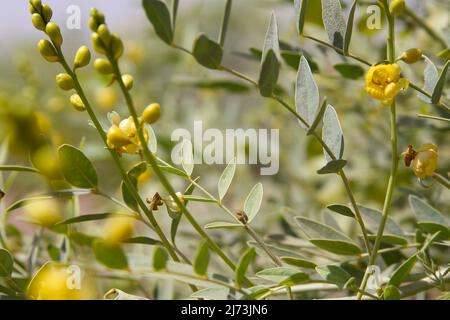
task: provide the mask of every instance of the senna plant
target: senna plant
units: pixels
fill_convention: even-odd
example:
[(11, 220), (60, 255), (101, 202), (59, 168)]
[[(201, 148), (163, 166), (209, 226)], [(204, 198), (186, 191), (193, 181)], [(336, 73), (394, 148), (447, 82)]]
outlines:
[[(164, 159), (167, 146), (157, 124), (173, 127), (164, 117), (167, 106), (153, 101), (143, 103), (136, 92), (143, 87), (127, 72), (126, 44), (99, 9), (92, 8), (88, 21), (93, 50), (83, 44), (76, 52), (73, 60), (67, 59), (64, 33), (54, 21), (52, 8), (39, 0), (29, 0), (32, 25), (43, 35), (37, 46), (41, 57), (60, 68), (55, 76), (58, 88), (71, 93), (66, 98), (77, 113), (92, 126), (102, 146), (98, 152), (112, 164), (111, 176), (118, 177), (119, 198), (104, 185), (103, 167), (90, 160), (84, 140), (78, 145), (54, 142), (42, 129), (44, 115), (36, 114), (38, 127), (22, 122), (29, 131), (40, 133), (20, 136), (30, 144), (28, 165), (6, 164), (12, 149), (9, 137), (4, 138), (0, 159), (0, 171), (8, 174), (1, 191), (0, 258), (0, 295), (17, 299), (142, 299), (154, 298), (233, 299), (309, 299), (334, 298), (359, 299), (448, 298), (450, 221), (448, 204), (450, 184), (448, 172), (448, 147), (438, 133), (448, 131), (450, 108), (446, 99), (446, 77), (448, 69), (448, 43), (403, 0), (382, 1), (296, 0), (289, 8), (295, 14), (294, 35), (289, 42), (281, 41), (276, 12), (271, 13), (262, 47), (230, 52), (226, 43), (233, 13), (231, 0), (224, 1), (224, 12), (217, 41), (205, 33), (197, 35), (189, 48), (181, 44), (178, 0), (173, 0), (171, 10), (163, 0), (142, 0), (142, 8), (156, 36), (172, 50), (189, 55), (192, 63), (226, 76), (226, 80), (199, 81), (192, 85), (196, 88), (250, 93), (254, 91), (260, 104), (267, 100), (275, 112), (283, 112), (282, 122), (293, 123), (293, 135), (306, 137), (308, 145), (319, 150), (322, 165), (313, 175), (334, 180), (333, 188), (343, 191), (339, 202), (323, 201), (306, 210), (291, 197), (276, 208), (281, 213), (267, 223), (279, 225), (282, 232), (270, 233), (272, 227), (258, 225), (258, 220), (269, 213), (265, 206), (273, 191), (265, 192), (262, 179), (243, 193), (240, 185), (245, 182), (235, 157), (229, 161), (214, 183), (216, 190), (194, 165), (194, 148), (189, 140), (184, 141), (181, 148), (181, 167)], [(357, 145), (343, 146), (346, 113), (369, 114), (368, 108), (376, 109), (390, 124), (373, 126), (381, 132), (381, 144), (372, 136), (368, 156), (375, 157), (379, 143), (390, 155), (390, 165), (379, 169), (375, 175), (355, 173)], [(365, 16), (361, 13), (369, 4), (378, 8), (384, 21), (380, 53), (366, 58), (354, 53), (369, 40), (361, 37)], [(107, 89), (120, 94), (127, 108), (104, 115), (89, 95), (89, 83), (82, 73), (93, 66), (93, 76), (108, 80)], [(346, 108), (331, 90), (320, 85), (330, 72), (326, 63), (340, 59), (333, 67), (339, 81), (349, 82), (364, 94), (356, 112)], [(434, 41), (439, 49), (415, 48), (399, 50), (397, 26), (411, 23)], [(44, 177), (49, 192), (30, 193), (25, 197), (14, 197), (16, 175)], [(258, 63), (257, 76), (253, 77), (229, 65), (225, 57), (228, 52)], [(365, 201), (355, 186), (357, 180), (376, 180), (388, 176), (387, 184), (365, 191), (381, 201)], [(413, 146), (412, 135), (404, 131), (406, 114), (430, 132), (420, 136), (420, 144)], [(88, 211), (81, 204), (88, 197), (102, 198), (103, 212)], [(16, 222), (16, 215), (33, 228), (26, 240)], [(29, 68), (22, 67), (24, 78), (36, 89), (36, 80)], [(422, 115), (407, 104), (409, 97), (424, 104)], [(296, 184), (297, 176), (285, 174), (280, 184)], [(150, 178), (157, 191), (150, 193), (141, 185)], [(313, 197), (319, 186), (299, 184)], [(87, 225), (97, 229), (96, 235), (85, 232)], [(308, 171), (297, 160), (296, 171)], [(312, 43), (321, 55), (308, 52)], [(220, 215), (221, 219), (209, 219), (211, 211)], [(424, 84), (414, 83), (419, 71)], [(289, 73), (284, 67), (295, 69), (295, 80)], [(312, 36), (317, 31), (329, 39)], [(289, 142), (295, 145), (303, 144), (296, 138)], [(406, 212), (402, 218), (396, 211)]]

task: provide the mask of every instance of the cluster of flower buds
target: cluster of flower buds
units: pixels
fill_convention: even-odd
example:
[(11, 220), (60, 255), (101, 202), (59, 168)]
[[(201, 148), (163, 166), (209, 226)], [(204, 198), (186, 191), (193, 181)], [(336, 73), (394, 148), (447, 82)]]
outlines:
[[(46, 33), (50, 40), (51, 41), (42, 39), (38, 43), (38, 48), (42, 56), (49, 62), (62, 62), (62, 57), (60, 49), (63, 42), (63, 38), (61, 34), (59, 26), (55, 23), (51, 21), (52, 14), (52, 10), (49, 5), (41, 3), (41, 0), (30, 0), (30, 12), (32, 15), (32, 22), (36, 29), (40, 30)], [(81, 46), (77, 51), (73, 63), (73, 70), (87, 66), (90, 62), (91, 58), (91, 54), (87, 46)], [(61, 73), (56, 76), (56, 82), (59, 88), (66, 91), (74, 89), (74, 82), (72, 76), (67, 73)], [(84, 111), (85, 107), (79, 94), (75, 94), (70, 97), (70, 104), (78, 111)]]
[[(107, 133), (107, 141), (108, 147), (115, 150), (120, 153), (135, 154), (141, 150), (141, 146), (138, 135), (137, 130), (132, 117), (127, 118), (122, 120), (116, 112), (112, 113), (110, 118), (111, 122), (111, 126)], [(148, 134), (147, 130), (143, 130), (144, 138), (148, 141)]]

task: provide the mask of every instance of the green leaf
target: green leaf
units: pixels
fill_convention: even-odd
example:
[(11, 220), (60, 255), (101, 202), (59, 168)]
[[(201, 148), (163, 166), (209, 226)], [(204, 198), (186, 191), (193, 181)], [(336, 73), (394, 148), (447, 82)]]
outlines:
[(157, 166), (163, 171), (176, 175), (183, 177), (187, 177), (186, 173), (181, 170), (178, 169), (171, 166), (166, 166), (161, 165)]
[[(137, 190), (137, 185), (139, 176), (144, 173), (147, 169), (147, 164), (144, 162), (140, 162), (128, 171), (127, 174), (130, 180), (130, 181)], [(122, 193), (122, 197), (127, 206), (136, 211), (138, 211), (139, 207), (137, 202), (133, 196), (133, 194), (124, 182), (122, 180), (121, 187)]]
[(156, 246), (153, 255), (153, 268), (157, 271), (165, 269), (167, 264), (168, 258), (168, 254), (166, 250), (159, 246), (157, 248)]
[(342, 8), (339, 0), (322, 0), (322, 16), (324, 25), (328, 35), (329, 40), (334, 46), (338, 48), (343, 49), (344, 37), (346, 30), (346, 26), (344, 18), (342, 14)]
[(340, 160), (333, 160), (329, 161), (326, 165), (317, 171), (318, 174), (325, 174), (338, 173), (347, 163), (347, 161), (342, 159), (338, 159)]
[(201, 65), (207, 68), (212, 69), (218, 69), (221, 65), (223, 53), (222, 47), (216, 42), (210, 39), (204, 34), (200, 34), (196, 39), (194, 43), (193, 50), (193, 55), (197, 62)]
[(280, 55), (278, 35), (278, 30), (276, 17), (273, 11), (272, 13), (268, 29), (266, 35), (262, 54), (261, 67), (258, 84), (260, 93), (263, 97), (270, 97), (274, 93), (278, 79), (280, 66)]
[(438, 211), (427, 203), (416, 196), (410, 194), (409, 198), (409, 202), (417, 218), (419, 225), (426, 231), (432, 233), (439, 231), (441, 231), (443, 236), (446, 238), (450, 237), (450, 232), (449, 228), (450, 222), (448, 217), (443, 215)]
[(125, 243), (132, 244), (136, 244), (155, 245), (161, 245), (162, 243), (161, 241), (148, 237), (142, 236), (138, 236), (140, 237), (134, 237), (126, 239), (123, 242)]
[[(336, 159), (341, 159), (343, 154), (344, 148), (344, 138), (341, 126), (336, 112), (334, 108), (330, 105), (328, 105), (325, 112), (323, 120), (323, 127), (322, 138), (325, 143), (328, 147)], [(327, 162), (334, 160), (324, 149), (324, 152)]]
[(396, 286), (397, 287), (404, 281), (411, 271), (415, 264), (417, 260), (417, 258), (416, 253), (409, 258), (395, 270), (390, 279), (388, 283), (390, 285)]
[(181, 83), (203, 89), (208, 89), (215, 90), (222, 89), (234, 93), (242, 93), (250, 91), (250, 87), (241, 83), (236, 81), (224, 80), (199, 80), (201, 81), (185, 82)]
[(244, 206), (244, 211), (246, 214), (248, 218), (248, 223), (249, 223), (254, 219), (258, 212), (260, 208), (262, 202), (263, 196), (263, 187), (261, 183), (257, 183), (252, 189), (248, 195), (245, 201)]
[(321, 106), (313, 122), (310, 126), (307, 132), (307, 136), (308, 135), (314, 134), (315, 131), (322, 119), (327, 105), (327, 99), (325, 96), (322, 101)]
[(283, 267), (277, 267), (275, 268), (265, 269), (256, 273), (256, 276), (269, 281), (277, 283), (280, 285), (284, 285), (289, 286), (304, 282), (310, 279), (308, 275), (298, 270), (293, 268)]
[(81, 246), (91, 247), (96, 239), (98, 238), (79, 232), (71, 232), (69, 236), (70, 240), (74, 243), (75, 243)]
[[(299, 67), (296, 80), (295, 95), (295, 103), (297, 112), (304, 118), (308, 126), (312, 125), (317, 117), (319, 105), (319, 92), (318, 87), (314, 79), (308, 62), (303, 55), (300, 59)], [(306, 125), (301, 122), (299, 124), (305, 129), (309, 129)]]
[[(400, 227), (388, 216), (385, 226), (383, 237), (384, 242), (394, 242), (394, 244), (399, 244), (403, 245), (407, 244), (407, 239), (404, 233)], [(379, 228), (382, 218), (382, 214), (380, 211), (362, 206), (358, 206), (363, 219), (368, 229), (375, 234)]]
[(235, 273), (235, 277), (236, 283), (240, 286), (244, 285), (245, 281), (245, 275), (250, 265), (254, 259), (256, 255), (256, 253), (255, 248), (248, 248), (241, 257), (236, 267)]
[(348, 56), (349, 52), (349, 48), (351, 40), (353, 29), (354, 16), (355, 14), (357, 4), (357, 0), (354, 0), (354, 1), (350, 10), (347, 22), (346, 30), (344, 40), (343, 52), (345, 56)]
[(147, 144), (150, 151), (154, 154), (157, 152), (157, 140), (156, 135), (151, 125), (147, 124), (145, 124), (145, 128), (147, 129), (148, 135), (148, 142)]
[[(426, 65), (424, 72), (424, 85), (422, 89), (429, 94), (432, 95), (439, 79), (439, 74), (437, 69), (433, 62), (427, 57), (428, 56), (423, 55)], [(431, 99), (427, 96), (421, 93), (418, 93), (418, 97), (422, 100), (428, 103), (431, 103)]]
[(93, 189), (97, 187), (98, 181), (97, 174), (95, 169), (89, 159), (84, 155), (82, 151), (68, 144), (63, 144), (58, 150), (61, 169), (64, 176), (67, 181), (72, 185), (79, 188), (87, 188)]
[(13, 259), (10, 253), (6, 249), (0, 248), (0, 277), (10, 277), (13, 271)]
[(221, 175), (218, 182), (218, 188), (219, 200), (222, 201), (222, 200), (226, 194), (233, 179), (235, 173), (236, 167), (236, 158), (233, 158), (228, 164)]
[(328, 265), (326, 266), (322, 266), (316, 267), (316, 270), (320, 276), (326, 280), (336, 284), (340, 287), (342, 288), (352, 276), (344, 269), (341, 267), (337, 265)]
[(401, 298), (401, 293), (399, 289), (395, 286), (391, 285), (387, 285), (383, 292), (383, 299), (386, 300), (400, 300)]
[(230, 290), (229, 288), (217, 287), (213, 287), (211, 288), (207, 288), (199, 290), (191, 294), (191, 298), (199, 299), (212, 300), (229, 300), (230, 298)]
[(343, 77), (354, 80), (361, 78), (364, 74), (364, 70), (361, 66), (353, 64), (341, 63), (339, 64), (334, 65), (334, 69), (340, 73)]
[(61, 257), (61, 254), (60, 249), (52, 244), (49, 244), (47, 247), (47, 252), (49, 256), (52, 260), (53, 261), (60, 261)]
[(297, 267), (303, 268), (314, 269), (316, 266), (316, 264), (314, 263), (303, 259), (291, 257), (281, 257), (280, 259), (287, 264)]
[(448, 60), (445, 65), (437, 82), (434, 88), (432, 95), (431, 102), (434, 104), (440, 103), (439, 102), (442, 95), (443, 89), (445, 85), (447, 72), (449, 66), (450, 60)]
[(243, 227), (243, 225), (239, 223), (235, 223), (223, 221), (219, 221), (215, 222), (209, 223), (203, 228), (208, 229), (216, 229), (233, 228), (238, 228)]
[(93, 241), (93, 248), (94, 254), (97, 260), (104, 265), (109, 268), (114, 269), (124, 269), (128, 268), (128, 263), (127, 258), (122, 248), (118, 245), (110, 245), (99, 239)]
[(198, 275), (206, 275), (207, 270), (210, 258), (209, 250), (208, 246), (206, 242), (203, 242), (201, 246), (199, 248), (197, 253), (193, 264), (194, 270)]
[[(96, 214), (85, 214), (72, 218), (67, 219), (60, 222), (55, 225), (63, 225), (74, 224), (84, 222), (102, 220), (107, 219), (111, 217), (111, 213), (100, 213)], [(114, 214), (114, 216), (121, 216), (125, 217), (136, 218), (132, 215), (128, 214), (124, 214), (116, 213), (118, 214)]]
[(349, 238), (341, 232), (321, 223), (302, 217), (294, 217), (297, 223), (308, 238), (311, 243), (322, 249), (340, 255), (356, 255), (361, 253), (361, 249)]
[(169, 10), (164, 2), (159, 0), (143, 0), (142, 3), (147, 16), (154, 28), (157, 35), (166, 43), (170, 45), (173, 41), (173, 32)]
[(26, 172), (30, 172), (34, 173), (43, 174), (38, 170), (34, 168), (16, 165), (0, 165), (0, 171), (7, 171)]
[(189, 177), (192, 173), (194, 168), (194, 163), (193, 148), (192, 144), (190, 140), (184, 139), (181, 148), (181, 163), (184, 170)]
[(336, 240), (320, 239), (310, 239), (310, 242), (316, 246), (322, 249), (338, 255), (357, 255), (361, 254), (361, 250), (356, 244), (345, 241)]
[(354, 218), (355, 217), (353, 211), (348, 207), (344, 205), (340, 204), (334, 204), (327, 206), (327, 208), (332, 211), (340, 214), (345, 216)]
[(308, 4), (308, 0), (295, 0), (294, 3), (296, 13), (297, 23), (296, 22), (297, 32), (301, 35), (302, 35), (305, 21), (306, 13), (306, 9)]

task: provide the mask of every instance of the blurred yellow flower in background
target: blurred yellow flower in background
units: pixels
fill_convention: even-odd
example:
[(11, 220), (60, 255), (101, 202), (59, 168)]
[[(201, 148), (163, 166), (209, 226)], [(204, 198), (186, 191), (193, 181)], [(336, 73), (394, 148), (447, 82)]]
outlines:
[(49, 200), (41, 200), (32, 202), (28, 204), (24, 207), (26, 219), (30, 221), (29, 222), (41, 225), (46, 227), (50, 227), (54, 225), (58, 222), (62, 220), (62, 216), (60, 212), (60, 208), (55, 200)]
[(409, 84), (408, 80), (400, 77), (401, 70), (399, 64), (381, 64), (370, 67), (366, 75), (366, 92), (372, 97), (381, 101), (383, 105), (387, 105), (391, 104), (396, 95), (402, 90), (406, 90)]
[(69, 268), (61, 264), (53, 263), (47, 263), (38, 271), (37, 271), (29, 285), (27, 292), (27, 296), (31, 299), (38, 300), (88, 300), (94, 298), (94, 292), (92, 284), (78, 274), (77, 273), (78, 270)]
[(96, 90), (95, 95), (95, 100), (97, 105), (102, 108), (106, 110), (111, 110), (117, 104), (119, 97), (117, 91), (112, 87), (103, 87), (105, 88), (100, 88)]
[(111, 245), (115, 245), (120, 243), (132, 236), (134, 222), (131, 217), (117, 216), (112, 215), (106, 222), (103, 228), (103, 236), (106, 243)]

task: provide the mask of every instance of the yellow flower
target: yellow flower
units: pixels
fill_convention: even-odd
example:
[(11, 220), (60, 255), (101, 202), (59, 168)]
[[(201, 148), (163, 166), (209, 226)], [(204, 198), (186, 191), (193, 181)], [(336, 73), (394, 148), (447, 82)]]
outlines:
[(41, 201), (36, 201), (32, 202), (24, 207), (26, 217), (31, 223), (35, 223), (46, 227), (50, 227), (62, 220), (62, 218), (58, 204), (53, 200), (43, 200)]
[(120, 216), (115, 216), (117, 217), (112, 216), (112, 217), (108, 219), (104, 226), (103, 233), (105, 242), (111, 245), (117, 244), (131, 237), (133, 230), (133, 222), (132, 218)]
[[(140, 142), (136, 128), (132, 117), (130, 117), (120, 121), (118, 124), (113, 124), (110, 128), (107, 133), (107, 143), (110, 148), (122, 153), (134, 154), (138, 152), (141, 147)], [(148, 141), (148, 133), (146, 129), (143, 132), (145, 140)]]
[(414, 158), (411, 163), (412, 169), (417, 177), (421, 179), (425, 179), (425, 178), (433, 175), (437, 167), (438, 157), (438, 147), (434, 144), (429, 143), (425, 144), (417, 150)]
[(380, 64), (371, 67), (367, 73), (366, 78), (366, 92), (374, 98), (381, 101), (385, 105), (391, 104), (395, 96), (402, 90), (406, 90), (409, 84), (408, 80), (400, 77), (400, 66), (397, 64)]
[[(41, 300), (88, 300), (94, 298), (94, 291), (92, 286), (86, 280), (81, 278), (81, 275), (77, 275), (76, 270), (72, 270), (61, 264), (53, 263), (47, 263), (37, 272), (30, 283), (27, 291), (27, 295), (30, 299)], [(78, 276), (80, 276), (78, 284)]]

